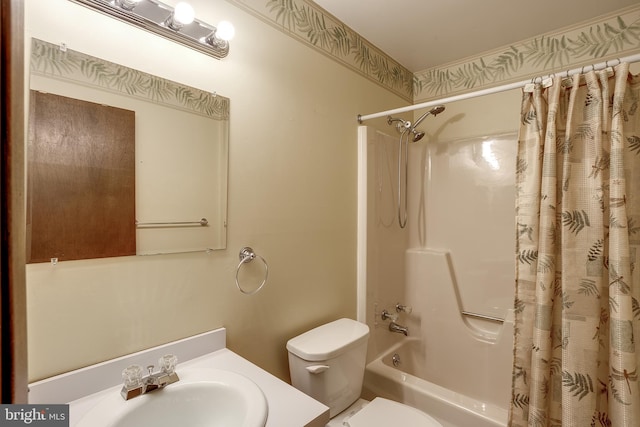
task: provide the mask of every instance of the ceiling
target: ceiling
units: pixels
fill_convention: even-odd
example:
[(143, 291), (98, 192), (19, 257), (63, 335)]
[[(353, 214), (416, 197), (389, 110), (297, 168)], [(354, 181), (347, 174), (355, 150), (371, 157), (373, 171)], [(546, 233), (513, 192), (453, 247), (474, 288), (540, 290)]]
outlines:
[(442, 65), (498, 48), (562, 28), (569, 27), (630, 6), (638, 5), (639, 0), (422, 0), (314, 0), (315, 2), (411, 71), (415, 72)]

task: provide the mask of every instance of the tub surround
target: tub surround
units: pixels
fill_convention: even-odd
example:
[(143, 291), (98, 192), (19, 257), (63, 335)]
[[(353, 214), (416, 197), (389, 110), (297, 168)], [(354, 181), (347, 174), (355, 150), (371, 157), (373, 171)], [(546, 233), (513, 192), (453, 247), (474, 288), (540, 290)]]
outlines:
[(401, 401), (427, 413), (441, 423), (443, 427), (460, 427), (464, 426), (483, 427), (506, 427), (508, 415), (505, 408), (480, 400), (469, 397), (403, 371), (402, 367), (398, 368), (392, 366), (391, 360), (394, 354), (400, 354), (400, 358), (411, 358), (406, 347), (411, 344), (411, 339), (407, 339), (390, 348), (388, 352), (368, 364), (365, 372), (363, 394), (364, 399), (371, 399), (377, 396), (397, 400), (401, 396)]
[[(507, 313), (504, 323), (499, 325), (491, 322), (482, 323), (461, 315), (461, 306), (456, 292), (457, 286), (450, 253), (446, 250), (424, 249), (411, 249), (406, 251), (406, 273), (407, 287), (406, 300), (413, 304), (415, 311), (406, 319), (410, 331), (414, 331), (413, 337), (421, 338), (423, 353), (429, 362), (420, 376), (445, 388), (499, 407), (507, 408), (510, 400), (512, 352), (513, 322), (512, 312)], [(472, 361), (468, 358), (469, 353), (474, 355)]]
[[(409, 338), (403, 338), (383, 351), (367, 365), (364, 380), (363, 397), (367, 399), (378, 396), (397, 400), (420, 409), (434, 417), (445, 427), (475, 426), (480, 427), (505, 427), (507, 423), (507, 411), (510, 394), (510, 371), (504, 368), (510, 366), (511, 358), (510, 346), (513, 333), (513, 314), (508, 312), (504, 323), (498, 326), (472, 321), (461, 315), (450, 254), (447, 250), (424, 249), (410, 249), (405, 252), (406, 282), (405, 301), (410, 301), (413, 306), (413, 312), (405, 317), (410, 333)], [(398, 354), (400, 362), (399, 367), (394, 367), (393, 356)], [(471, 364), (468, 358), (469, 353), (475, 355)]]
[[(513, 317), (508, 305), (499, 303), (491, 294), (503, 298), (498, 287), (503, 285), (504, 269), (496, 269), (498, 274), (488, 274), (489, 281), (475, 280), (470, 283), (473, 291), (486, 290), (486, 295), (472, 296), (470, 305), (463, 299), (468, 289), (458, 289), (463, 275), (459, 269), (460, 251), (448, 248), (447, 234), (456, 226), (449, 214), (437, 219), (423, 210), (430, 199), (429, 209), (433, 208), (434, 191), (428, 192), (421, 183), (439, 180), (430, 175), (437, 168), (430, 162), (439, 150), (454, 149), (453, 145), (441, 146), (433, 141), (423, 146), (415, 146), (410, 155), (410, 178), (408, 191), (410, 216), (408, 230), (400, 230), (397, 223), (397, 200), (393, 192), (397, 187), (397, 136), (392, 137), (367, 126), (361, 126), (359, 130), (358, 273), (358, 318), (370, 326), (371, 336), (364, 381), (363, 398), (368, 399), (378, 396), (396, 400), (419, 409), (435, 417), (446, 427), (475, 426), (489, 427), (506, 426), (510, 394), (513, 339)], [(388, 332), (391, 319), (382, 320), (381, 312), (385, 309), (398, 317), (397, 322), (408, 329), (408, 339), (401, 334)], [(505, 321), (492, 321), (462, 315), (463, 310), (503, 318)], [(396, 313), (396, 303), (412, 306), (412, 313)], [(393, 366), (392, 358), (397, 351), (402, 361), (399, 367)], [(451, 171), (445, 168), (441, 181), (451, 180)], [(444, 200), (445, 214), (452, 204)], [(463, 117), (455, 114), (455, 105), (451, 105), (453, 117)], [(441, 236), (442, 240), (434, 241), (435, 236)]]
[(132, 364), (139, 364), (143, 366), (154, 364), (160, 356), (168, 353), (175, 354), (179, 358), (176, 372), (188, 368), (213, 368), (227, 370), (241, 374), (252, 380), (261, 388), (267, 399), (269, 410), (266, 427), (324, 427), (329, 420), (329, 408), (301, 392), (226, 348), (226, 329), (222, 328), (216, 330), (94, 365), (30, 384), (29, 403), (70, 403), (70, 426), (75, 426), (86, 412), (106, 396), (115, 393), (120, 394), (121, 385), (121, 373), (124, 368)]

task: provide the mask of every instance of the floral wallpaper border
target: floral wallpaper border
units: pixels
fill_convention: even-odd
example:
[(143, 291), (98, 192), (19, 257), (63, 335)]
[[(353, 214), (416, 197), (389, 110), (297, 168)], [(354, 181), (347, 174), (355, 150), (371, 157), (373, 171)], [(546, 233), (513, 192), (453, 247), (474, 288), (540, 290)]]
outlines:
[(37, 74), (70, 81), (88, 86), (94, 86), (106, 90), (142, 99), (219, 120), (229, 120), (230, 100), (222, 96), (184, 85), (98, 58), (34, 38), (31, 45), (30, 71)]
[(251, 13), (264, 21), (337, 61), (386, 88), (408, 101), (412, 100), (414, 77), (412, 73), (332, 15), (310, 0), (228, 0)]
[(514, 82), (540, 75), (546, 75), (594, 63), (613, 59), (640, 52), (640, 5), (621, 10), (621, 15), (605, 16), (583, 27), (566, 29), (532, 38), (500, 49), (465, 59), (459, 62), (412, 73), (311, 0), (228, 0), (250, 12), (277, 28), (370, 79), (410, 102), (416, 103)]
[(640, 5), (629, 9), (625, 9), (623, 14), (605, 17), (584, 27), (564, 30), (535, 37), (513, 45), (445, 66), (433, 68), (415, 73), (413, 98), (415, 103), (426, 101), (444, 95), (450, 96), (471, 91), (514, 82), (543, 75), (548, 75), (600, 62), (611, 60), (640, 52)]

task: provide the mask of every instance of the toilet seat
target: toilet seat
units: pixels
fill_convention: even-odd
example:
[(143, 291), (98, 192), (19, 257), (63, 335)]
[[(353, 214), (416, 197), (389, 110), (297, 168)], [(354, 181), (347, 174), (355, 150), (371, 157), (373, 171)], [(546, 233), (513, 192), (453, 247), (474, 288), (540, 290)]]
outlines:
[(369, 404), (349, 418), (346, 425), (350, 427), (386, 427), (396, 425), (416, 427), (442, 427), (442, 425), (432, 417), (421, 411), (412, 407), (385, 398), (375, 397)]

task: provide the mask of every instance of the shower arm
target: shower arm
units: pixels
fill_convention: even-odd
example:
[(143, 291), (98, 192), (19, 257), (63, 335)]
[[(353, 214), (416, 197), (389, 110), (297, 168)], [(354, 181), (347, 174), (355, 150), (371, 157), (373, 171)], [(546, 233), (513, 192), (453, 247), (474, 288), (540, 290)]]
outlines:
[(389, 126), (390, 125), (395, 122), (401, 122), (404, 126), (405, 121), (403, 119), (397, 118), (393, 118), (392, 116), (388, 116), (387, 118), (387, 122)]
[(445, 107), (444, 105), (436, 105), (417, 119), (414, 123), (408, 120), (404, 120), (400, 118), (394, 118), (391, 116), (387, 116), (387, 124), (391, 125), (395, 122), (399, 122), (396, 126), (399, 131), (402, 127), (404, 131), (408, 131), (416, 135), (416, 128), (427, 116), (431, 115), (435, 116), (444, 111)]
[(411, 130), (412, 129), (412, 125), (410, 121), (406, 121), (402, 119), (398, 118), (394, 118), (388, 115), (387, 120), (387, 124), (391, 126), (394, 122), (398, 122), (399, 123), (395, 126), (399, 131), (404, 128), (403, 132), (407, 130)]

